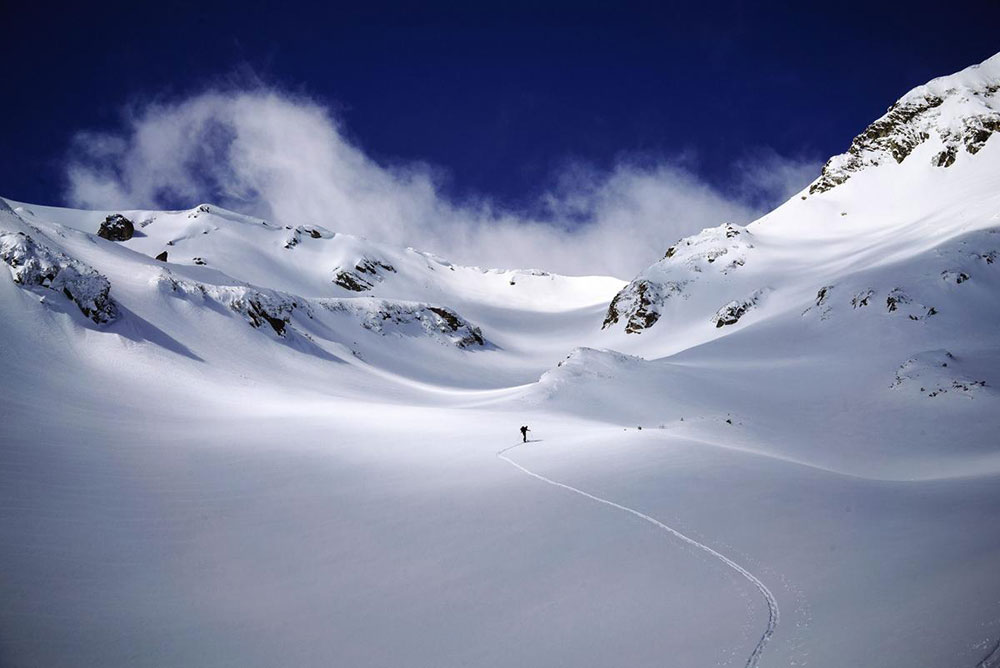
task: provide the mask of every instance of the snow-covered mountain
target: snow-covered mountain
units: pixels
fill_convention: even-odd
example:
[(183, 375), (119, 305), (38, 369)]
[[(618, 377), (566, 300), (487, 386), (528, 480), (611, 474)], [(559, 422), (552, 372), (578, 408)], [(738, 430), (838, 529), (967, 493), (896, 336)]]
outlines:
[[(996, 180), (1000, 147), (987, 141), (1000, 127), (1000, 55), (986, 62), (911, 90), (852, 141), (847, 153), (830, 158), (818, 180), (782, 206), (745, 228), (726, 224), (682, 240), (667, 250), (664, 258), (640, 274), (613, 299), (604, 327), (622, 327), (631, 334), (653, 328), (689, 331), (690, 326), (730, 327), (752, 312), (749, 320), (758, 320), (785, 309), (808, 308), (815, 299), (828, 315), (832, 304), (849, 302), (868, 288), (851, 277), (891, 264), (903, 283), (919, 280), (908, 272), (943, 279), (926, 282), (923, 301), (946, 300), (950, 297), (934, 292), (970, 271), (988, 276), (996, 244), (991, 236), (998, 223)], [(879, 286), (883, 303), (897, 286)], [(841, 286), (839, 300), (831, 288), (844, 280), (858, 285)], [(693, 336), (709, 340), (711, 331)]]
[[(774, 413), (767, 431), (796, 429), (818, 449), (809, 460), (863, 474), (888, 463), (874, 461), (886, 455), (915, 464), (921, 451), (933, 452), (946, 440), (951, 456), (967, 450), (966, 473), (980, 471), (984, 457), (996, 457), (992, 445), (1000, 337), (1000, 140), (992, 139), (1000, 106), (1000, 55), (981, 64), (913, 89), (853, 141), (847, 154), (830, 159), (817, 181), (775, 210), (745, 227), (724, 224), (676, 242), (660, 261), (638, 274), (610, 303), (603, 325), (609, 335), (607, 347), (653, 359), (663, 370), (659, 400), (664, 407), (689, 402), (690, 381), (672, 380), (668, 370), (691, 360), (710, 359), (718, 388), (698, 401), (717, 401), (755, 417), (764, 440), (762, 393), (773, 403), (796, 407), (798, 427), (785, 426), (786, 414)], [(851, 444), (844, 444), (845, 432), (826, 430), (834, 404), (850, 413)], [(784, 454), (797, 458), (805, 446), (798, 444)]]
[[(0, 532), (1, 655), (25, 665), (192, 665), (662, 665), (779, 665), (992, 666), (1000, 662), (1000, 534), (992, 529), (1000, 504), (1000, 138), (1000, 55), (910, 91), (826, 165), (814, 184), (747, 227), (727, 223), (681, 240), (633, 280), (463, 267), (430, 254), (337, 233), (317, 220), (281, 225), (203, 204), (184, 211), (82, 211), (0, 200), (0, 407)], [(519, 424), (543, 441), (511, 450)]]

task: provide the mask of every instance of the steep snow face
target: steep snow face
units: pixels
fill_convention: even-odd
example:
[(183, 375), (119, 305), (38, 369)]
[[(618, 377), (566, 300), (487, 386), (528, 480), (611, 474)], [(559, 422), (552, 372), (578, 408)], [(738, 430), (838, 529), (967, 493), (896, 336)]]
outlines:
[(809, 192), (813, 194), (826, 191), (848, 180), (854, 173), (892, 161), (903, 163), (916, 148), (927, 141), (932, 147), (931, 165), (943, 168), (951, 167), (962, 153), (972, 156), (979, 152), (990, 137), (1000, 129), (1000, 53), (979, 65), (973, 66), (953, 75), (938, 78), (907, 93), (882, 116), (855, 138), (846, 153), (833, 157), (827, 162), (819, 179), (810, 186)]

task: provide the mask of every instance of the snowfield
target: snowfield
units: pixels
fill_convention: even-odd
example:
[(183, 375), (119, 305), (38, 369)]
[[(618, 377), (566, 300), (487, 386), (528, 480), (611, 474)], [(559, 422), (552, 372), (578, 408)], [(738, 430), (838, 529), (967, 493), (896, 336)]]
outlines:
[(0, 664), (14, 666), (778, 666), (995, 667), (1000, 658), (1000, 138), (1000, 55), (914, 90), (830, 162), (814, 184), (748, 227), (724, 224), (678, 242), (633, 280), (463, 267), (424, 252), (339, 234), (324, 220), (277, 224), (202, 204), (185, 211), (78, 211), (0, 199)]

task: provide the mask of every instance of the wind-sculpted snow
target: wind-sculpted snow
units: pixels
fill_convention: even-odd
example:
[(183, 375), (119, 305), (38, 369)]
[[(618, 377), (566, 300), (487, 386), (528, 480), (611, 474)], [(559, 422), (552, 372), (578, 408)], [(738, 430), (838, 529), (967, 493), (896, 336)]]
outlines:
[(985, 62), (953, 75), (936, 79), (909, 92), (891, 107), (886, 114), (874, 122), (854, 139), (846, 153), (832, 157), (823, 168), (822, 175), (808, 188), (811, 194), (823, 193), (847, 181), (854, 173), (892, 161), (902, 164), (918, 145), (931, 141), (936, 149), (930, 163), (937, 167), (948, 168), (962, 155), (968, 159), (980, 151), (992, 134), (1000, 131), (1000, 56), (995, 56)]

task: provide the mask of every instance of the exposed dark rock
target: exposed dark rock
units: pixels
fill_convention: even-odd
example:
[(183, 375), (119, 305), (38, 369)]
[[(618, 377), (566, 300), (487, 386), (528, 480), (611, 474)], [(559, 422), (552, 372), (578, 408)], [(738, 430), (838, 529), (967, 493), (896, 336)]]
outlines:
[(270, 325), (277, 335), (283, 336), (287, 322), (283, 319), (269, 314), (263, 305), (258, 301), (251, 298), (248, 302), (247, 315), (251, 318), (251, 323), (255, 328), (266, 322)]
[(932, 165), (940, 167), (949, 167), (955, 162), (957, 155), (957, 146), (948, 146), (932, 158)]
[(467, 328), (467, 335), (458, 341), (457, 345), (464, 348), (473, 345), (482, 346), (486, 344), (479, 327), (469, 325), (456, 314), (444, 308), (440, 307), (429, 306), (428, 310), (437, 315), (452, 332), (457, 332), (463, 327)]
[(163, 262), (167, 262), (168, 255), (167, 251), (162, 251), (162, 252), (158, 254), (155, 258), (157, 260)]
[(889, 294), (886, 301), (887, 309), (890, 313), (895, 311), (902, 305), (911, 303), (912, 299), (899, 288), (894, 288)]
[(367, 273), (373, 275), (378, 275), (378, 270), (382, 269), (396, 274), (396, 270), (392, 265), (385, 262), (365, 257), (355, 265), (355, 270), (362, 273)]
[(821, 193), (849, 180), (851, 174), (867, 166), (879, 164), (879, 156), (887, 154), (900, 164), (920, 144), (929, 138), (928, 134), (910, 121), (943, 103), (943, 99), (934, 95), (926, 95), (921, 98), (908, 102), (899, 102), (893, 105), (884, 116), (874, 122), (853, 140), (846, 154), (832, 158), (825, 164), (820, 177), (810, 188), (810, 194)]
[(823, 305), (833, 287), (832, 285), (821, 287), (821, 289), (817, 292), (816, 300), (815, 302), (817, 306)]
[(373, 289), (376, 283), (381, 283), (384, 279), (383, 272), (389, 272), (396, 273), (396, 268), (387, 262), (366, 257), (362, 257), (352, 269), (339, 269), (333, 278), (333, 282), (346, 290), (354, 292), (362, 292)]
[(1000, 252), (995, 250), (992, 250), (981, 253), (974, 253), (973, 256), (983, 261), (987, 264), (993, 264), (1000, 259)]
[(942, 272), (941, 276), (944, 281), (956, 283), (956, 285), (961, 284), (970, 279), (970, 275), (963, 271), (946, 270)]
[(624, 301), (630, 302), (629, 314), (625, 328), (626, 333), (639, 333), (655, 324), (660, 317), (660, 313), (655, 309), (658, 299), (659, 292), (654, 284), (644, 280), (640, 280), (631, 284), (617, 294), (611, 303), (602, 326), (602, 329), (618, 322), (621, 315), (619, 309)]
[(203, 258), (199, 257), (195, 257), (194, 256), (193, 261), (195, 265), (205, 265), (207, 264), (205, 260)]
[(966, 120), (966, 126), (962, 139), (966, 149), (971, 154), (976, 155), (993, 133), (1000, 132), (1000, 114), (995, 114), (991, 116), (982, 116), (970, 118)]
[(371, 290), (375, 284), (385, 280), (381, 273), (386, 272), (396, 273), (396, 269), (389, 263), (364, 256), (351, 270), (342, 269), (337, 271), (333, 280), (334, 283), (345, 289), (356, 292)]
[(373, 284), (357, 275), (352, 272), (341, 270), (334, 277), (333, 282), (339, 286), (350, 291), (359, 292), (367, 291), (372, 289)]
[(120, 242), (129, 240), (133, 237), (135, 229), (134, 224), (127, 218), (120, 214), (111, 214), (101, 223), (97, 233), (102, 238), (112, 241)]
[(743, 300), (735, 300), (730, 302), (718, 310), (712, 320), (718, 328), (728, 325), (736, 324), (745, 314), (757, 305), (763, 293), (757, 290), (749, 299)]
[(168, 270), (164, 270), (159, 279), (161, 285), (169, 286), (172, 295), (213, 301), (242, 316), (255, 330), (266, 323), (278, 336), (285, 337), (288, 333), (288, 328), (293, 312), (300, 308), (307, 316), (311, 317), (309, 303), (298, 297), (281, 292), (244, 285), (214, 285), (177, 279), (172, 276)]
[(321, 306), (332, 311), (347, 313), (361, 320), (361, 325), (366, 329), (384, 336), (396, 334), (405, 336), (424, 335), (440, 342), (463, 348), (490, 348), (494, 347), (484, 337), (480, 328), (467, 321), (449, 308), (421, 303), (367, 298), (349, 298), (345, 299), (325, 299), (315, 301)]
[(875, 290), (871, 289), (866, 289), (856, 294), (851, 300), (852, 307), (856, 309), (865, 307), (869, 305), (871, 299), (875, 294)]

